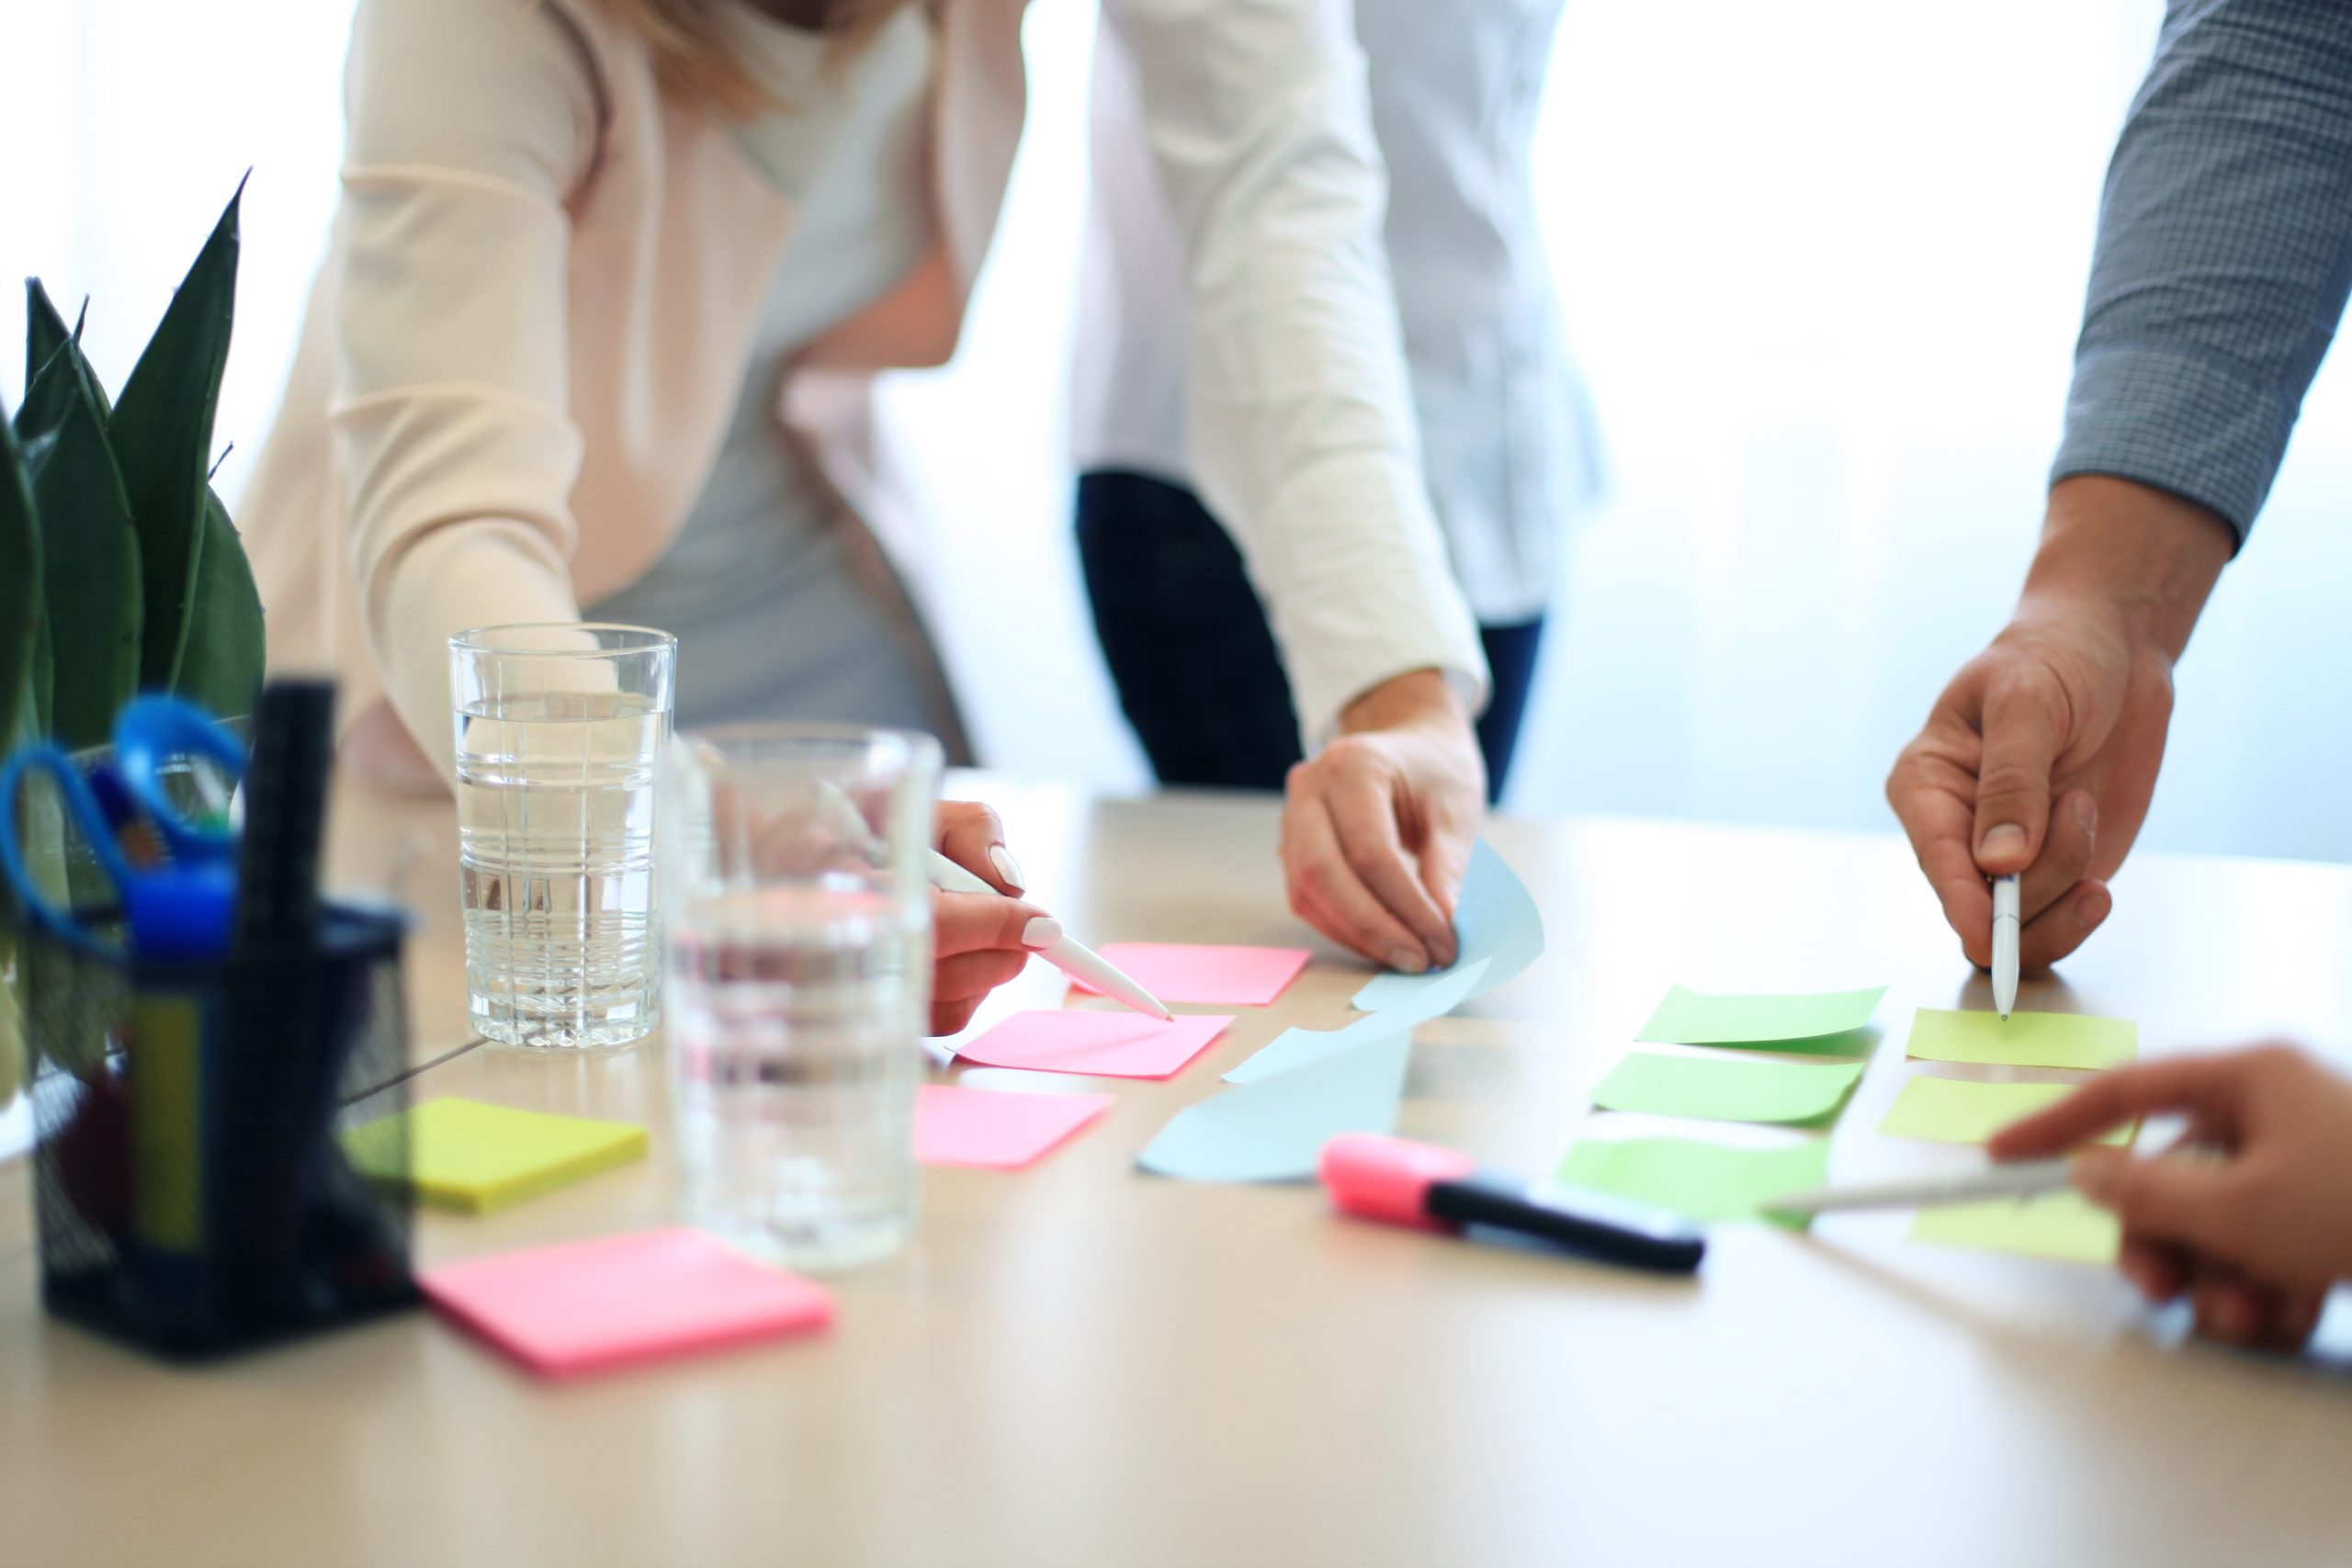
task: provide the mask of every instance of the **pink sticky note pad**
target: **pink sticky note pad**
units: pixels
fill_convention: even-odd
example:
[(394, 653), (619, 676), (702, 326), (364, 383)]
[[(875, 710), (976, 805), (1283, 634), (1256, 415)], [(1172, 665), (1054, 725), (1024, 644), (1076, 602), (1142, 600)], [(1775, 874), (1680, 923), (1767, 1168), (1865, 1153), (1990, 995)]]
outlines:
[(478, 1259), (434, 1270), (420, 1278), (421, 1288), (440, 1310), (546, 1378), (563, 1378), (826, 1327), (834, 1311), (830, 1294), (812, 1283), (760, 1263), (697, 1230), (679, 1227), (538, 1248)]
[(942, 1085), (922, 1085), (919, 1089), (915, 1119), (916, 1156), (924, 1164), (961, 1166), (1009, 1170), (1026, 1168), (1100, 1116), (1112, 1102), (1112, 1095), (1001, 1092)]
[[(1273, 1002), (1310, 961), (1309, 950), (1247, 946), (1130, 942), (1112, 942), (1099, 948), (1100, 955), (1163, 1002), (1233, 1006), (1261, 1006)], [(1094, 988), (1079, 982), (1073, 989), (1092, 995)]]
[(1229, 1015), (1186, 1015), (1167, 1022), (1124, 1010), (1023, 1011), (1012, 1016), (959, 1050), (957, 1059), (971, 1064), (1089, 1075), (1157, 1079), (1170, 1077), (1190, 1062), (1234, 1021)]

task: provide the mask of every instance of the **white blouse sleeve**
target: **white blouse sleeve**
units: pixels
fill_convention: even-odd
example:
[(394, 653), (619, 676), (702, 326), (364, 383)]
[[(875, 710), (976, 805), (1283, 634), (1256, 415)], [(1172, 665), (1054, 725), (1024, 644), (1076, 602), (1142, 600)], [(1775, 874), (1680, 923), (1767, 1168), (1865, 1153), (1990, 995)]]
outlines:
[(1487, 671), (1475, 623), (1452, 572), (1425, 486), (1400, 330), (1381, 235), (1386, 189), (1348, 0), (1104, 0), (1104, 25), (1120, 28), (1140, 77), (1144, 128), (1186, 245), (1192, 310), (1188, 422), (1191, 466), (1213, 511), (1231, 523), (1282, 649), (1307, 745), (1328, 739), (1344, 705), (1382, 681), (1420, 668), (1446, 671), (1474, 708), (1483, 704)]

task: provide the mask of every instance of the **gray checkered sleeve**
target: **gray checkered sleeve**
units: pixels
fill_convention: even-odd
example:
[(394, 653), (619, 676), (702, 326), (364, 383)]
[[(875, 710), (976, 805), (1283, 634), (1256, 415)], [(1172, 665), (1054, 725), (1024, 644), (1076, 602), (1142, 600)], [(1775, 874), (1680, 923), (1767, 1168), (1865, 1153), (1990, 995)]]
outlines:
[(2219, 512), (2244, 538), (2270, 488), (2308, 385), (2325, 354), (2352, 288), (2352, 0), (2171, 0), (2148, 76), (2135, 98), (2109, 170), (2064, 431), (2052, 479), (2087, 472), (2125, 477), (2181, 495)]

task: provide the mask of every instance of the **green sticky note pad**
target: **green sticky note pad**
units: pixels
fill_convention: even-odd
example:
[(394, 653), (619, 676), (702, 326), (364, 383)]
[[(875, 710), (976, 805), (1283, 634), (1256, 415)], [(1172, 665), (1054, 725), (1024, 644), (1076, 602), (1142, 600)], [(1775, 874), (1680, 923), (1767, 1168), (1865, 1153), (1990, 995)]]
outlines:
[(1571, 1146), (1556, 1175), (1561, 1182), (1646, 1203), (1702, 1222), (1767, 1219), (1792, 1229), (1805, 1228), (1810, 1216), (1766, 1213), (1763, 1207), (1770, 1200), (1824, 1183), (1829, 1145), (1823, 1139), (1781, 1147), (1747, 1148), (1675, 1139), (1652, 1138), (1614, 1141), (1585, 1140)]
[(1906, 1051), (1914, 1058), (1965, 1063), (2100, 1070), (2131, 1062), (2137, 1055), (2136, 1024), (2127, 1021), (2066, 1013), (2015, 1012), (2005, 1021), (1995, 1012), (1922, 1009), (1917, 1010)]
[(1909, 1235), (1914, 1240), (1957, 1247), (2003, 1252), (2088, 1264), (2112, 1264), (2120, 1251), (2120, 1225), (2114, 1215), (2070, 1190), (2021, 1199), (1924, 1208), (1915, 1221)]
[[(2063, 1083), (2015, 1082), (1992, 1083), (1922, 1076), (1910, 1078), (1878, 1128), (1885, 1135), (1961, 1144), (1984, 1144), (1997, 1131), (2068, 1096), (2075, 1086)], [(2118, 1128), (2098, 1141), (2115, 1145), (2127, 1143), (2131, 1134), (2129, 1128)]]
[(1591, 1092), (1593, 1102), (1602, 1109), (1714, 1120), (1778, 1123), (1813, 1122), (1835, 1114), (1863, 1072), (1861, 1064), (1818, 1064), (1761, 1060), (1745, 1056), (1702, 1056), (1635, 1052), (1628, 1054)]
[(484, 1214), (642, 1157), (649, 1148), (646, 1129), (629, 1124), (528, 1111), (456, 1098), (443, 1098), (346, 1131), (342, 1141), (356, 1170), (379, 1183), (407, 1182), (418, 1201), (436, 1208)]
[(1707, 995), (1674, 986), (1636, 1038), (1643, 1043), (1701, 1045), (1736, 1045), (1817, 1040), (1858, 1030), (1868, 1023), (1886, 987), (1835, 993), (1770, 995)]

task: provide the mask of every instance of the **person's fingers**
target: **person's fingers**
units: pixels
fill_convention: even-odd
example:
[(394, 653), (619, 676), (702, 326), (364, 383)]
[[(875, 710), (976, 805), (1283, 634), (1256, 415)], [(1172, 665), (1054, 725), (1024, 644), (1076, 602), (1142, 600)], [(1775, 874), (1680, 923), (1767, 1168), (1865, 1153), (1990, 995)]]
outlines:
[(1444, 917), (1443, 942), (1432, 951), (1441, 964), (1451, 964), (1459, 958), (1458, 937), (1453, 922), (1483, 815), (1483, 796), (1474, 793), (1466, 803), (1452, 802), (1432, 809), (1419, 858), (1422, 885)]
[(1385, 776), (1354, 770), (1334, 779), (1326, 796), (1327, 811), (1348, 870), (1393, 917), (1413, 934), (1420, 950), (1438, 964), (1450, 962), (1454, 940), (1448, 917), (1419, 879), (1398, 830), (1395, 796)]
[(2128, 1235), (2122, 1238), (2118, 1259), (2118, 1269), (2151, 1303), (2164, 1304), (2178, 1298), (2187, 1287), (2193, 1271), (2188, 1255), (2170, 1245)]
[(2074, 1183), (2091, 1201), (2113, 1212), (2127, 1231), (2146, 1237), (2183, 1244), (2198, 1252), (2226, 1259), (2233, 1256), (2243, 1232), (2242, 1181), (2228, 1164), (2177, 1157), (2136, 1158), (2121, 1149), (2093, 1148), (2075, 1156)]
[(1920, 868), (1939, 899), (1949, 924), (1961, 940), (1967, 957), (1981, 967), (1990, 964), (1991, 892), (1972, 850), (1973, 778), (1964, 768), (1932, 750), (1923, 737), (1900, 757), (1887, 782), (1886, 796), (1904, 828)]
[(2112, 896), (2104, 883), (2087, 880), (2076, 886), (2071, 895), (2030, 920), (2020, 929), (2018, 952), (2020, 967), (2029, 970), (2046, 968), (2074, 953), (2104, 921), (2112, 911)]
[(2069, 897), (2089, 875), (2096, 851), (2098, 810), (2096, 800), (2087, 791), (2075, 789), (2056, 801), (2039, 855), (2019, 877), (2020, 916), (2027, 924)]
[(1978, 866), (1989, 876), (2025, 871), (2041, 852), (2050, 811), (2050, 788), (2054, 761), (2066, 742), (2067, 710), (2064, 697), (2053, 681), (2035, 671), (1996, 678), (1986, 691), (1982, 721), (1983, 746), (1977, 772), (1973, 843)]
[(983, 998), (970, 998), (952, 1002), (934, 1001), (931, 1009), (930, 1033), (934, 1036), (946, 1036), (960, 1032), (969, 1025)]
[(2273, 1341), (2277, 1348), (2291, 1352), (2302, 1350), (2314, 1333), (2326, 1303), (2326, 1292), (2295, 1290), (2283, 1292), (2276, 1310)]
[(2115, 1127), (2158, 1113), (2179, 1111), (2207, 1117), (2218, 1125), (2235, 1125), (2245, 1068), (2244, 1054), (2219, 1054), (2172, 1057), (2104, 1072), (2062, 1100), (1997, 1131), (1988, 1142), (1988, 1152), (1996, 1162), (2052, 1156), (2067, 1151)]
[(1004, 847), (1004, 830), (994, 810), (978, 803), (943, 802), (939, 808), (939, 852), (1010, 895), (1018, 896), (1026, 886), (1019, 866)]
[(2198, 1331), (2208, 1337), (2230, 1344), (2251, 1347), (2266, 1343), (2272, 1332), (2274, 1316), (2269, 1294), (2230, 1272), (2218, 1270), (2202, 1273), (2191, 1285), (2189, 1293)]
[(946, 1002), (979, 999), (1023, 973), (1030, 955), (1026, 950), (989, 949), (957, 954), (933, 965), (933, 1001)]
[(1380, 964), (1409, 974), (1427, 969), (1428, 956), (1419, 941), (1360, 883), (1342, 852), (1322, 797), (1304, 783), (1295, 768), (1283, 823), (1283, 850), (1291, 906), (1295, 912), (1329, 938)]
[(1021, 900), (978, 894), (950, 893), (933, 890), (934, 960), (943, 962), (957, 954), (992, 949), (1035, 950), (1049, 946), (1062, 935), (1058, 923), (1037, 908)]

